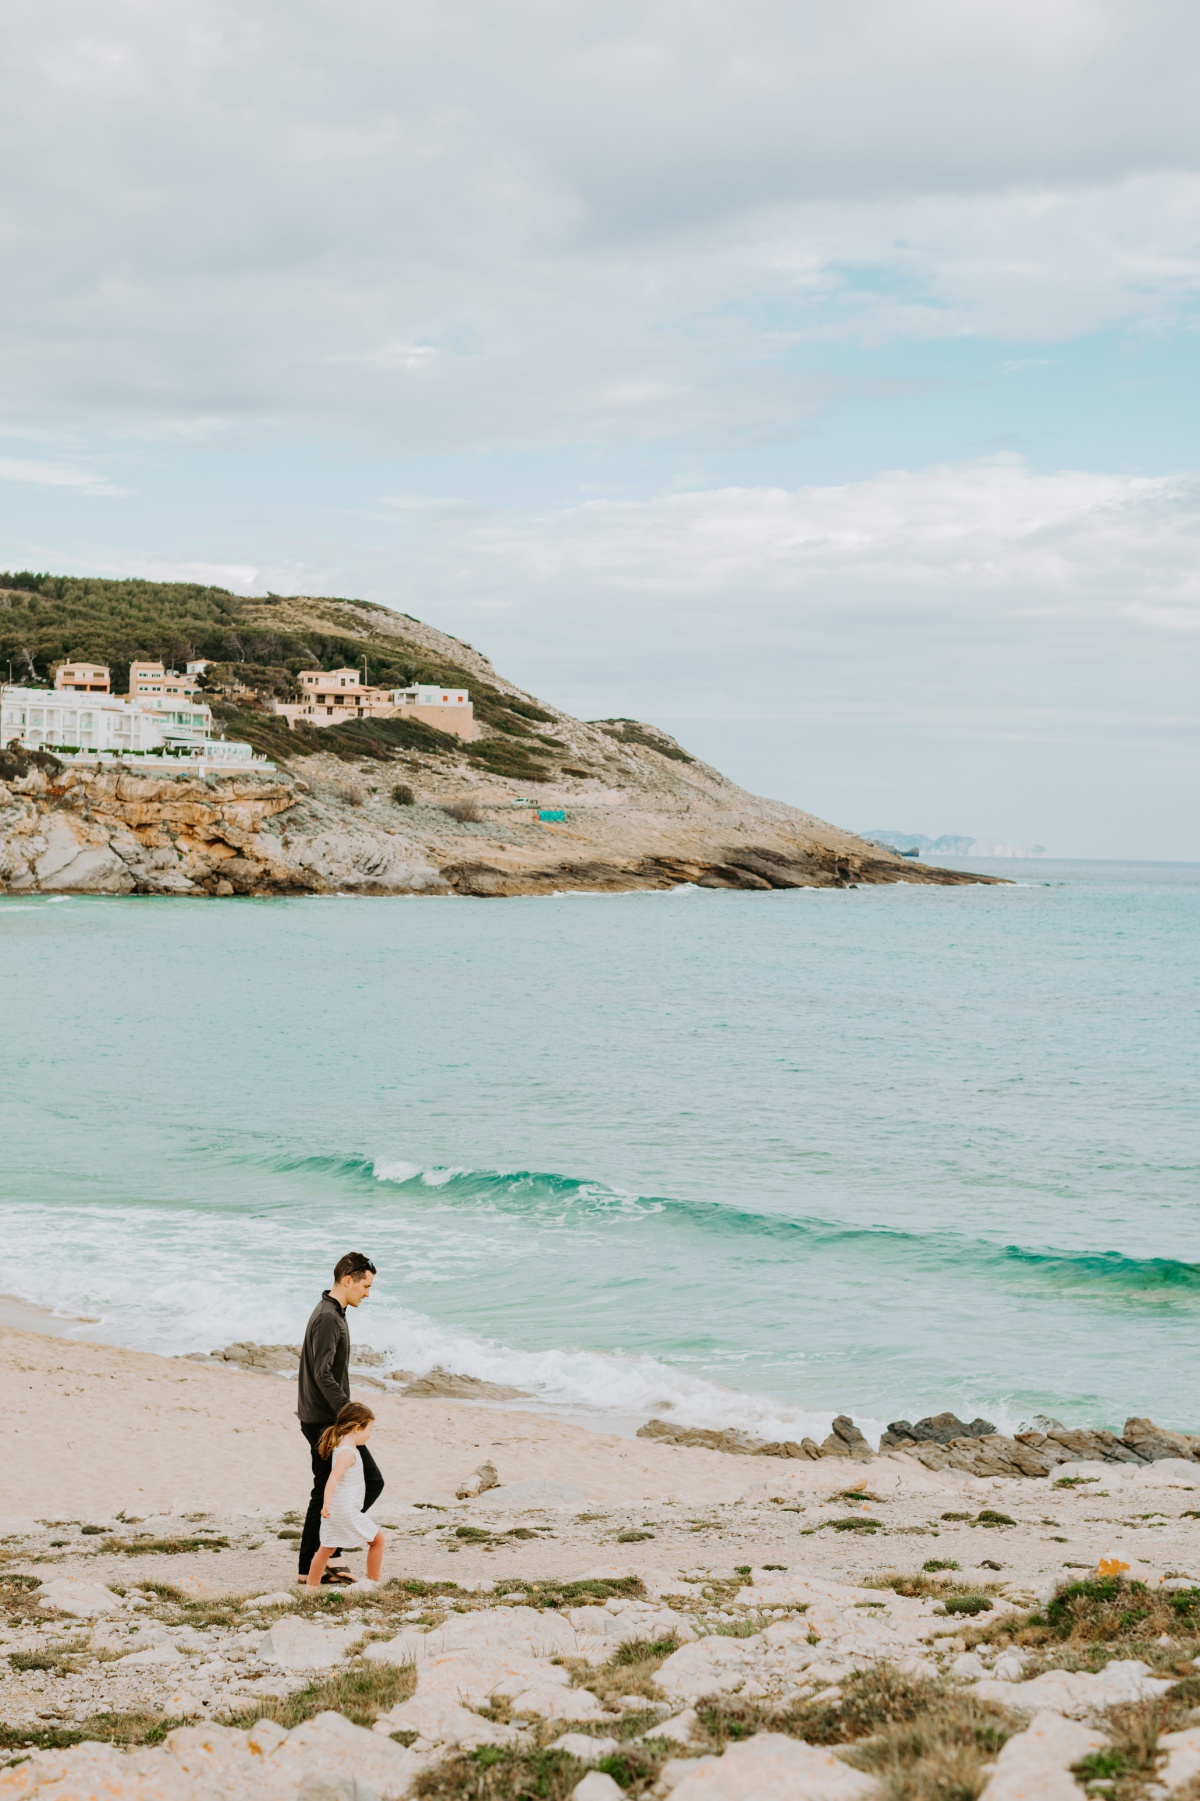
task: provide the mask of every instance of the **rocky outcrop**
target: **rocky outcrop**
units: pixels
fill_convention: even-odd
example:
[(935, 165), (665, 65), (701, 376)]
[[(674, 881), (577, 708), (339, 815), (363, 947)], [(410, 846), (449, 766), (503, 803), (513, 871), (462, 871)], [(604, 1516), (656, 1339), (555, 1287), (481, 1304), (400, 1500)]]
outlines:
[(747, 1456), (767, 1456), (817, 1460), (823, 1451), (809, 1437), (799, 1441), (767, 1441), (735, 1429), (709, 1429), (680, 1426), (658, 1419), (652, 1419), (637, 1430), (637, 1436), (662, 1442)]
[[(914, 1425), (902, 1420), (891, 1423), (880, 1439), (880, 1453), (897, 1452), (913, 1456), (930, 1470), (956, 1470), (979, 1476), (1042, 1477), (1061, 1464), (1086, 1461), (1144, 1464), (1169, 1458), (1200, 1462), (1200, 1436), (1177, 1433), (1138, 1416), (1127, 1419), (1123, 1437), (1104, 1430), (1074, 1429), (1056, 1426), (1049, 1432), (1031, 1430), (1008, 1436), (996, 1432), (993, 1424), (979, 1417), (967, 1425), (949, 1411), (920, 1420)], [(770, 1442), (735, 1429), (718, 1430), (688, 1427), (653, 1418), (637, 1430), (638, 1437), (741, 1455), (818, 1459), (831, 1457), (871, 1460), (876, 1454), (849, 1416), (836, 1416), (830, 1433), (819, 1446), (811, 1440)]]
[(557, 714), (552, 717), (566, 764), (531, 779), (479, 767), (460, 746), (434, 754), (373, 747), (358, 769), (345, 744), (325, 755), (313, 731), (274, 775), (146, 777), (128, 768), (68, 765), (45, 753), (0, 749), (0, 892), (146, 894), (222, 897), (327, 893), (460, 895), (486, 898), (571, 891), (606, 893), (679, 887), (751, 891), (853, 887), (890, 882), (960, 884), (990, 879), (914, 864), (789, 806), (751, 795), (695, 759), (670, 753), (663, 734), (615, 740), (600, 728)]
[(935, 1416), (929, 1416), (912, 1425), (908, 1421), (900, 1420), (890, 1423), (880, 1440), (880, 1451), (903, 1448), (922, 1443), (948, 1444), (959, 1439), (993, 1435), (997, 1429), (993, 1424), (978, 1417), (968, 1425), (951, 1412), (947, 1411)]

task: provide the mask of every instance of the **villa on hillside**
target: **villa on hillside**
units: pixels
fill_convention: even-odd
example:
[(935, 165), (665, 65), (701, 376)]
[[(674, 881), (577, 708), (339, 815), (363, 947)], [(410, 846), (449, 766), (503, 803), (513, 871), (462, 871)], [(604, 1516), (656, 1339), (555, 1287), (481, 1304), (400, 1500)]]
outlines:
[(110, 672), (107, 666), (76, 663), (58, 666), (54, 689), (0, 685), (0, 744), (51, 751), (63, 762), (100, 764), (117, 759), (136, 758), (139, 770), (177, 773), (185, 763), (188, 773), (268, 773), (275, 767), (245, 742), (214, 737), (212, 709), (195, 697), (197, 683), (157, 664), (142, 663), (131, 665), (131, 694), (121, 698), (110, 693)]
[(374, 718), (412, 718), (468, 741), (477, 737), (469, 691), (423, 683), (399, 690), (366, 685), (356, 668), (343, 668), (332, 671), (308, 670), (298, 676), (302, 697), (298, 702), (273, 702), (276, 715), (315, 727), (325, 727), (353, 719)]

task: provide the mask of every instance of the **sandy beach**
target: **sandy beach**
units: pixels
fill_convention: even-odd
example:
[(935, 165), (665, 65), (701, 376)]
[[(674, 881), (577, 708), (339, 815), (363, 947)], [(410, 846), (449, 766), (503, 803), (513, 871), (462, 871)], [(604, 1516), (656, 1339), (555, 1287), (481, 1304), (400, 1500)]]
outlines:
[[(374, 1512), (389, 1534), (383, 1586), (309, 1592), (295, 1586), (295, 1547), (310, 1476), (290, 1378), (123, 1349), (73, 1336), (88, 1326), (39, 1315), (36, 1328), (0, 1326), (0, 1397), (21, 1455), (7, 1462), (0, 1519), (0, 1741), (0, 1797), (99, 1796), (168, 1801), (513, 1794), (552, 1776), (548, 1796), (607, 1801), (625, 1793), (693, 1801), (841, 1797), (869, 1717), (883, 1730), (902, 1690), (931, 1743), (925, 1786), (897, 1790), (868, 1775), (844, 1799), (939, 1794), (973, 1733), (965, 1794), (992, 1801), (987, 1750), (1007, 1741), (1055, 1787), (1085, 1749), (1120, 1742), (1109, 1715), (1156, 1709), (1148, 1770), (1189, 1734), (1199, 1584), (1200, 1464), (1171, 1456), (1148, 1464), (1069, 1463), (1045, 1478), (1019, 1480), (928, 1469), (902, 1451), (861, 1459), (735, 1455), (595, 1431), (527, 1410), (358, 1390), (378, 1414), (373, 1446), (388, 1484)], [(499, 1486), (464, 1501), (455, 1492), (485, 1459), (495, 1465)], [(1069, 1631), (1058, 1653), (1043, 1610), (1058, 1591)], [(1096, 1569), (1134, 1603), (1104, 1615), (1105, 1645), (1090, 1628), (1112, 1599)]]

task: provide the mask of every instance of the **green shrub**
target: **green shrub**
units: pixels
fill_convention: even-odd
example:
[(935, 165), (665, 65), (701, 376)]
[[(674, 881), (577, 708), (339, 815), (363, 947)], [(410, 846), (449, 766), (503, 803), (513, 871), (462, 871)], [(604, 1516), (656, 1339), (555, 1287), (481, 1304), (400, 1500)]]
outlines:
[(391, 789), (391, 798), (394, 804), (401, 807), (412, 806), (416, 804), (416, 796), (411, 786), (399, 782)]

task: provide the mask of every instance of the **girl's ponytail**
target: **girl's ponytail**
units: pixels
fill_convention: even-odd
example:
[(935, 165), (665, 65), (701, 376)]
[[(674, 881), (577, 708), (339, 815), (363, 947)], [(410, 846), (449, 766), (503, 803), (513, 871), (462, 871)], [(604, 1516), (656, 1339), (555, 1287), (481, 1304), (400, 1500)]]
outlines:
[(340, 1442), (350, 1433), (373, 1422), (375, 1417), (371, 1409), (361, 1402), (351, 1401), (341, 1408), (333, 1424), (323, 1432), (318, 1442), (318, 1455), (323, 1459), (332, 1459)]

